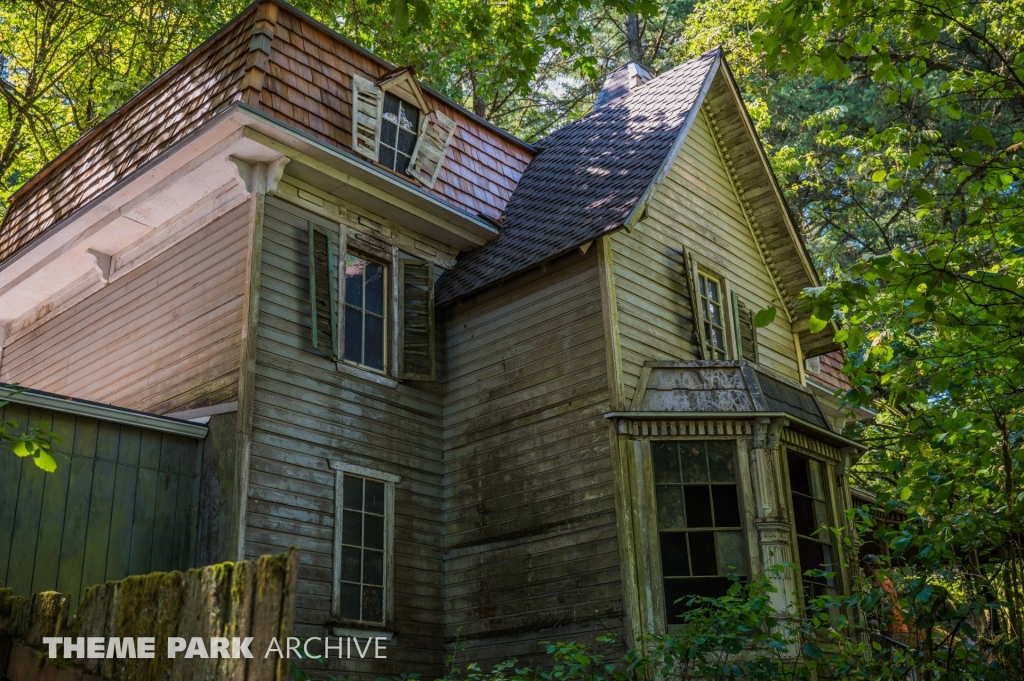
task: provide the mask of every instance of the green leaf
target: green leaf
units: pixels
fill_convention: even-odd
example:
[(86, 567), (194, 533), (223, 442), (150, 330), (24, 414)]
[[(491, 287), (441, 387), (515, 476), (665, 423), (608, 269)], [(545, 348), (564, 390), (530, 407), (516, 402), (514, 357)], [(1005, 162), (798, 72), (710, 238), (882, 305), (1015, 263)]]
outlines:
[(29, 441), (19, 440), (14, 443), (12, 447), (13, 453), (19, 457), (26, 457), (34, 454), (36, 449), (35, 444)]
[(777, 308), (771, 305), (770, 307), (760, 310), (755, 314), (754, 319), (755, 327), (761, 328), (769, 326), (775, 319), (777, 312)]
[(821, 331), (826, 327), (828, 323), (827, 319), (823, 320), (816, 317), (812, 314), (808, 322), (809, 329), (811, 333), (817, 333)]
[(42, 450), (41, 449), (33, 459), (34, 462), (37, 467), (47, 472), (51, 473), (55, 471), (57, 466), (56, 461), (50, 454)]
[(886, 179), (887, 174), (885, 170), (875, 170), (871, 177), (872, 182), (879, 183)]
[(848, 329), (840, 329), (836, 334), (832, 340), (837, 343), (842, 343), (847, 341), (849, 337), (850, 333)]
[(991, 131), (987, 128), (983, 126), (977, 126), (971, 130), (971, 135), (972, 139), (979, 141), (990, 147), (995, 147), (996, 143)]

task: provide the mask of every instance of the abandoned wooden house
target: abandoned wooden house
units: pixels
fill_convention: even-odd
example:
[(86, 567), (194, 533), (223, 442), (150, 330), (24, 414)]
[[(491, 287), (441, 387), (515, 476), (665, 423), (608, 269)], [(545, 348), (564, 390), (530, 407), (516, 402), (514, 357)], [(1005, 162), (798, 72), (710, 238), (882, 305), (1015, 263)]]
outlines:
[[(851, 499), (846, 474), (860, 447), (838, 433), (844, 419), (831, 395), (843, 380), (832, 328), (812, 333), (793, 301), (818, 279), (721, 53), (715, 50), (658, 76), (633, 63), (611, 73), (594, 111), (533, 146), (490, 124), (280, 1), (260, 0), (55, 159), (13, 196), (0, 235), (0, 381), (31, 390), (14, 396), (7, 417), (50, 425), (60, 434), (58, 472), (47, 475), (24, 460), (0, 455), (0, 580), (23, 592), (58, 588), (76, 593), (104, 579), (301, 548), (297, 636), (373, 633), (391, 637), (387, 660), (343, 663), (347, 672), (437, 671), (455, 636), (482, 662), (530, 654), (541, 640), (589, 640), (611, 628), (630, 642), (675, 623), (684, 594), (721, 594), (730, 572), (747, 577), (772, 564), (799, 560), (805, 570), (839, 563), (842, 548), (822, 526), (840, 524)], [(796, 608), (805, 594), (842, 591), (851, 577), (839, 568), (834, 577), (808, 577), (791, 570), (778, 577), (777, 608)], [(779, 311), (768, 327), (754, 328), (753, 314), (774, 304)]]

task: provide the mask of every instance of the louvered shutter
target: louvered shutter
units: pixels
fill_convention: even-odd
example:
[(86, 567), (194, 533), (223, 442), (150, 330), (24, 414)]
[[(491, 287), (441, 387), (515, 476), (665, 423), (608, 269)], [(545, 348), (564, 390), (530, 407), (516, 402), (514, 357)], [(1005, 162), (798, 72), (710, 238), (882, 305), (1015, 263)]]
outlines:
[(308, 232), (309, 252), (309, 280), (311, 312), (312, 345), (322, 353), (332, 358), (338, 358), (337, 315), (337, 275), (334, 269), (334, 250), (328, 233), (309, 222)]
[(401, 295), (400, 316), (401, 326), (400, 330), (399, 377), (403, 379), (432, 381), (435, 377), (434, 291), (434, 278), (431, 264), (415, 260), (403, 260), (400, 264), (400, 287)]
[(452, 138), (456, 132), (457, 123), (439, 111), (433, 111), (425, 119), (409, 164), (409, 175), (431, 189), (435, 183)]
[(737, 347), (740, 359), (745, 359), (754, 363), (758, 362), (756, 328), (754, 324), (752, 310), (733, 292), (731, 296), (734, 322), (738, 339)]
[(683, 246), (681, 247), (685, 269), (684, 278), (689, 294), (690, 304), (694, 327), (694, 340), (698, 357), (702, 359), (707, 359), (704, 335), (703, 318), (695, 264), (688, 250)]
[(353, 150), (357, 153), (374, 161), (377, 160), (383, 101), (383, 92), (371, 82), (359, 76), (353, 76), (352, 116)]

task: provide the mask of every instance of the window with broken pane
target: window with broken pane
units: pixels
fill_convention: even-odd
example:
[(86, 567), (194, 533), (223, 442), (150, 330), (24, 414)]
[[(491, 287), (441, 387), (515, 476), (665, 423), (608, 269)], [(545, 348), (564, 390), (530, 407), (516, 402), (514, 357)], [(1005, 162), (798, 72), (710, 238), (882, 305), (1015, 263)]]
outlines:
[[(804, 591), (808, 598), (824, 595), (838, 595), (835, 576), (825, 576), (820, 573), (833, 573), (836, 569), (833, 535), (829, 529), (830, 524), (825, 483), (824, 464), (790, 451), (787, 455), (793, 511), (793, 520), (796, 531), (800, 566), (803, 576)], [(819, 574), (806, 575), (808, 570), (820, 572)]]
[(385, 509), (385, 483), (345, 473), (342, 482), (342, 507), (340, 599), (340, 615), (343, 619), (377, 623), (383, 623), (385, 614)]
[(387, 92), (384, 98), (378, 154), (378, 162), (392, 170), (404, 174), (408, 174), (408, 166), (416, 143), (420, 120), (420, 111), (415, 107)]
[(732, 573), (744, 578), (748, 575), (747, 549), (742, 529), (735, 442), (726, 440), (651, 441), (651, 447), (656, 495), (658, 532), (661, 551), (663, 582), (667, 620), (669, 624), (681, 622), (680, 617), (689, 607), (686, 601), (693, 596), (723, 596), (733, 582), (726, 577)]
[(704, 334), (704, 342), (707, 352), (707, 359), (722, 360), (727, 359), (725, 321), (726, 317), (724, 313), (721, 282), (701, 271), (698, 276), (701, 310), (703, 318)]

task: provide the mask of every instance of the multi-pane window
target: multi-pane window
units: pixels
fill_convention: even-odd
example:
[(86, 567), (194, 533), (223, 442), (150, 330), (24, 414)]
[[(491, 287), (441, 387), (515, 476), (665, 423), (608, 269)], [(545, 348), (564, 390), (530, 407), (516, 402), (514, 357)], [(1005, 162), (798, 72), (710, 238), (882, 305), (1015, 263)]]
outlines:
[(390, 94), (385, 93), (378, 151), (378, 162), (399, 173), (408, 174), (408, 166), (416, 143), (419, 126), (420, 112), (417, 108)]
[(713, 278), (701, 272), (698, 276), (699, 293), (704, 330), (703, 337), (708, 359), (717, 360), (727, 359), (726, 343), (725, 316), (720, 282)]
[(380, 623), (385, 620), (385, 532), (386, 522), (385, 483), (345, 473), (342, 483), (341, 555), (339, 613), (343, 619)]
[(735, 442), (719, 440), (689, 441), (652, 441), (651, 446), (657, 506), (657, 518), (667, 619), (669, 624), (680, 622), (679, 616), (687, 610), (686, 600), (693, 595), (715, 597), (724, 595), (732, 583), (728, 578), (728, 574), (747, 575), (746, 549), (742, 531), (736, 468)]
[[(824, 483), (823, 465), (816, 461), (788, 451), (788, 463), (793, 511), (801, 570), (805, 572), (809, 570), (827, 572), (835, 572), (833, 536), (830, 531), (826, 489)], [(804, 590), (808, 597), (837, 594), (835, 578), (805, 574), (803, 578)]]
[(382, 265), (349, 252), (345, 258), (345, 271), (344, 294), (345, 301), (344, 320), (344, 359), (375, 370), (384, 370), (386, 341), (385, 322), (386, 268)]

